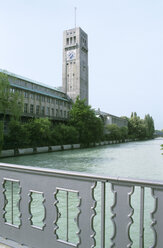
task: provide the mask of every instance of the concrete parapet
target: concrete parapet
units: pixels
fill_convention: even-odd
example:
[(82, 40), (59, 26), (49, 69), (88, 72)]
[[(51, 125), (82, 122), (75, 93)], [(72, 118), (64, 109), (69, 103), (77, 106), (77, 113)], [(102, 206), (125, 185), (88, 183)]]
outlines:
[(40, 153), (48, 152), (49, 151), (49, 147), (37, 147), (37, 152)]
[(61, 151), (62, 149), (62, 147), (60, 146), (51, 146), (51, 151)]
[(32, 154), (33, 152), (33, 148), (26, 148), (24, 149), (19, 149), (19, 155), (21, 155)]
[(105, 142), (103, 141), (99, 143), (101, 144), (99, 145), (105, 145)]
[(63, 145), (63, 150), (68, 150), (72, 149), (72, 145)]
[(0, 248), (12, 248), (8, 246), (0, 243)]
[(80, 144), (74, 144), (72, 145), (73, 149), (79, 149), (80, 148)]
[(0, 157), (7, 157), (14, 156), (14, 150), (5, 150), (1, 151)]
[(8, 246), (0, 243), (0, 248), (12, 248)]
[(101, 144), (99, 143), (95, 143), (95, 146), (99, 146)]

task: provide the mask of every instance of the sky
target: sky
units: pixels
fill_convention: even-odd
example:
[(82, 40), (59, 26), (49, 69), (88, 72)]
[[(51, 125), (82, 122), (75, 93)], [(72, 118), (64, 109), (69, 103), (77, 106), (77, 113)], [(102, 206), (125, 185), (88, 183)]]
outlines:
[(149, 114), (153, 117), (156, 129), (163, 129), (163, 0), (157, 0), (59, 0), (0, 0), (0, 68), (31, 79), (56, 87), (62, 85), (62, 53), (63, 31), (75, 27), (75, 20), (74, 8), (77, 7), (76, 20), (76, 24), (82, 28), (88, 35), (89, 59), (89, 104), (94, 108), (98, 108), (113, 115), (130, 117), (131, 112), (136, 112), (143, 119), (145, 114)]

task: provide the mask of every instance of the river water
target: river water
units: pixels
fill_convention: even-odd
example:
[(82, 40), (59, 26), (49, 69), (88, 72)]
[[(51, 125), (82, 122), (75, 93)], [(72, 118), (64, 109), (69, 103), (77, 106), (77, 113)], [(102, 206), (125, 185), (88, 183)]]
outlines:
[[(88, 173), (109, 176), (114, 176), (135, 178), (157, 180), (163, 180), (163, 155), (161, 155), (160, 145), (163, 144), (163, 137), (148, 141), (141, 141), (110, 145), (92, 148), (57, 152), (24, 156), (1, 159), (1, 162), (6, 163), (20, 164), (22, 165), (58, 169), (70, 171), (75, 171)], [(154, 237), (153, 232), (150, 227), (151, 221), (150, 214), (153, 210), (154, 206), (154, 199), (152, 198), (150, 190), (147, 189), (145, 193), (147, 201), (145, 208), (145, 247), (152, 246)], [(139, 247), (138, 243), (139, 227), (139, 189), (136, 188), (132, 198), (132, 205), (135, 210), (133, 218), (134, 222), (130, 230), (130, 235), (135, 244), (131, 247), (137, 248)], [(100, 227), (99, 225), (100, 217), (96, 216), (94, 222), (96, 233), (97, 243), (96, 247), (100, 248)], [(109, 241), (113, 230), (112, 223), (106, 223), (106, 229), (109, 233), (106, 238), (106, 244), (110, 245)], [(95, 193), (96, 199), (100, 201), (100, 192), (98, 184)], [(109, 209), (113, 202), (113, 195), (109, 198), (110, 204), (106, 207)], [(100, 212), (100, 202), (96, 208), (97, 213)], [(108, 210), (107, 219), (110, 219), (111, 214)], [(109, 187), (108, 190), (108, 194), (112, 194)]]
[(31, 166), (37, 167), (59, 169), (63, 170), (83, 172), (96, 174), (101, 175), (115, 176), (126, 177), (131, 177), (145, 179), (152, 179), (154, 180), (163, 179), (163, 157), (161, 154), (160, 146), (163, 142), (163, 139), (160, 138), (148, 141), (124, 143), (104, 146), (93, 148), (75, 150), (63, 151), (48, 153), (16, 157), (1, 159), (2, 162)]

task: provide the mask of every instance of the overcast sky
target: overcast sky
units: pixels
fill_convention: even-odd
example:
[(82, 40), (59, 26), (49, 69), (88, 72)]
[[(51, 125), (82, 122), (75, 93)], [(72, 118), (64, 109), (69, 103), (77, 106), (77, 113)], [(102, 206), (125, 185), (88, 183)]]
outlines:
[(62, 42), (63, 30), (74, 27), (74, 7), (77, 6), (77, 26), (80, 26), (88, 35), (89, 57), (89, 104), (94, 108), (99, 108), (103, 111), (119, 116), (130, 116), (131, 112), (136, 112), (142, 118), (149, 113), (154, 119), (156, 129), (163, 129), (163, 0), (58, 0), (0, 0), (0, 68), (53, 86), (62, 86)]

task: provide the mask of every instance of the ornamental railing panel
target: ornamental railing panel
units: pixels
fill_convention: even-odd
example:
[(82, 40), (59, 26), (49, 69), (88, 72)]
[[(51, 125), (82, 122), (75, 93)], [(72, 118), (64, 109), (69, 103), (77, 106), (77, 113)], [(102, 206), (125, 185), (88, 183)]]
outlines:
[[(145, 207), (146, 202), (145, 193), (146, 189), (151, 190), (150, 200), (154, 200), (149, 224), (153, 236), (150, 247), (155, 248), (162, 248), (163, 240), (162, 232), (163, 228), (163, 182), (156, 182), (145, 180), (141, 180), (107, 177), (71, 172), (46, 169), (5, 164), (0, 163), (0, 242), (13, 247), (50, 248), (54, 247), (59, 248), (69, 248), (73, 247), (84, 248), (91, 248), (95, 247), (102, 248), (123, 248), (136, 247), (143, 248), (148, 246), (145, 243)], [(135, 210), (140, 221), (136, 228), (138, 231), (138, 244), (134, 244), (133, 235), (131, 231), (134, 220)], [(138, 209), (135, 209), (132, 203), (132, 199), (135, 189), (138, 189)], [(108, 185), (111, 185), (111, 191), (107, 189)], [(106, 224), (110, 218), (110, 225)], [(110, 207), (107, 203), (110, 202)]]

